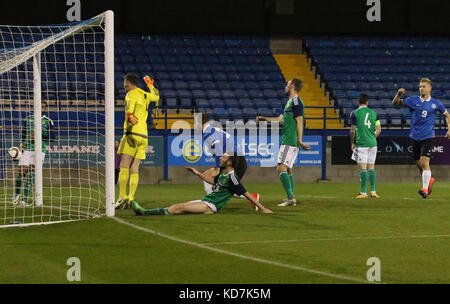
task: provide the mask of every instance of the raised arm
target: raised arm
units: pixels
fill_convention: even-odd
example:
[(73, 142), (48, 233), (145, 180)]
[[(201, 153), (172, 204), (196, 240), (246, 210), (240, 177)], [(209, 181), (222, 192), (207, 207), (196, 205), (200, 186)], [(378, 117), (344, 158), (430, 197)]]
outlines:
[(283, 120), (283, 115), (278, 116), (280, 117), (271, 117), (257, 116), (256, 119), (260, 121), (277, 122), (282, 122)]
[(407, 91), (403, 88), (400, 88), (392, 101), (392, 104), (396, 106), (400, 106), (403, 105), (403, 102), (401, 98), (406, 92)]
[(259, 208), (260, 211), (264, 213), (273, 213), (272, 211), (266, 208), (260, 203), (252, 196), (248, 193), (250, 192), (245, 192), (243, 195), (250, 201)]
[(199, 177), (204, 181), (212, 185), (214, 185), (215, 184), (214, 177), (210, 176), (208, 176), (200, 172), (194, 168), (190, 167), (186, 167), (187, 170), (191, 172), (195, 175)]

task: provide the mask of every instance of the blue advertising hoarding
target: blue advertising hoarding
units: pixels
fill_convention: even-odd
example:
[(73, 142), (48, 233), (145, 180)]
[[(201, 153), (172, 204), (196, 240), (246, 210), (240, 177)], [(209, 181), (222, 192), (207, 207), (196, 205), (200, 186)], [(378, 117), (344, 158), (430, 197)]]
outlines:
[[(176, 136), (169, 136), (169, 166), (215, 166), (215, 162), (214, 158), (203, 141), (201, 137), (197, 138), (189, 135), (180, 135)], [(251, 136), (240, 137), (242, 138), (235, 137), (236, 148), (239, 154), (245, 154), (248, 166), (272, 167), (276, 166), (277, 162), (279, 147), (279, 137)], [(304, 136), (303, 141), (310, 145), (311, 149), (307, 151), (302, 149), (300, 151), (296, 161), (295, 166), (320, 166), (322, 157), (322, 138), (319, 136)]]

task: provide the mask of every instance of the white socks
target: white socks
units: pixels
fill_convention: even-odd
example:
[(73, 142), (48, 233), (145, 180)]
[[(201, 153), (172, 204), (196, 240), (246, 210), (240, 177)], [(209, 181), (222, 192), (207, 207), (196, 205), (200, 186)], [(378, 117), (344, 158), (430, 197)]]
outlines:
[(213, 193), (213, 185), (210, 184), (204, 181), (203, 180), (204, 186), (204, 191), (205, 191), (207, 195), (211, 193), (212, 191)]
[(431, 177), (431, 171), (429, 170), (424, 170), (422, 173), (423, 189), (428, 189), (429, 184)]

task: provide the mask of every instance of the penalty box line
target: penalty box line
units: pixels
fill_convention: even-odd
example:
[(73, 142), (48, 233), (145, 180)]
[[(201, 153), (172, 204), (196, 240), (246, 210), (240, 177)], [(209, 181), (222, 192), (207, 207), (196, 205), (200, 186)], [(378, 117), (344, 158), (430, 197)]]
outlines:
[(177, 242), (196, 247), (206, 250), (251, 261), (280, 267), (314, 274), (352, 282), (359, 283), (377, 283), (375, 282), (369, 282), (365, 280), (359, 278), (347, 276), (325, 272), (299, 266), (288, 264), (278, 262), (264, 259), (236, 253), (226, 250), (215, 248), (207, 245), (186, 240), (176, 237), (172, 236), (147, 228), (139, 226), (124, 220), (116, 217), (112, 217), (112, 219), (119, 223), (141, 231)]

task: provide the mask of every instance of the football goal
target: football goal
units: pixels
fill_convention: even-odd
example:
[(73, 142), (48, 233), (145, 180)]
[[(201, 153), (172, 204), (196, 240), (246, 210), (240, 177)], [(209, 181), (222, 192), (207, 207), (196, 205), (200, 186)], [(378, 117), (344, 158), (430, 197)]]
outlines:
[(0, 227), (54, 223), (99, 217), (105, 215), (114, 216), (114, 31), (113, 11), (108, 11), (88, 20), (67, 24), (26, 26), (0, 25)]

